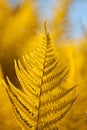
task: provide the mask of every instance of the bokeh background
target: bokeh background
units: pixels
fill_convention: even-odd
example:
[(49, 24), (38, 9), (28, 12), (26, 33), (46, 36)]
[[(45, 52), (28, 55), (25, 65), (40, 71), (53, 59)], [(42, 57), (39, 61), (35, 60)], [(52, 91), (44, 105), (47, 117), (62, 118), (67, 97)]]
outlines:
[[(85, 30), (87, 27), (87, 12), (86, 14), (87, 10), (87, 1), (85, 0), (70, 0), (72, 1), (72, 5), (70, 5), (70, 7), (67, 15), (68, 15), (69, 20), (73, 23), (73, 26), (71, 30), (72, 36), (75, 38), (81, 37), (83, 34), (83, 30), (82, 25), (84, 25)], [(39, 8), (38, 12), (40, 16), (40, 20), (48, 19), (46, 20), (50, 21), (53, 17), (54, 18), (55, 13), (54, 8), (56, 7), (57, 9), (60, 5), (61, 1), (59, 0), (36, 0), (38, 1), (34, 1), (36, 6), (40, 7)], [(24, 1), (23, 0), (19, 1), (21, 0), (8, 0), (11, 2), (12, 6), (16, 6), (22, 2), (20, 1)]]
[(48, 21), (47, 24), (51, 37), (53, 43), (54, 42), (58, 56), (61, 66), (66, 65), (70, 68), (70, 73), (67, 80), (68, 80), (68, 84), (64, 83), (65, 87), (68, 87), (72, 85), (72, 81), (74, 84), (78, 84), (79, 97), (68, 114), (59, 123), (60, 130), (87, 130), (87, 12), (87, 0), (0, 0), (0, 130), (21, 130), (16, 121), (11, 110), (11, 108), (6, 91), (6, 87), (3, 83), (2, 80), (6, 80), (6, 76), (8, 76), (10, 80), (15, 86), (16, 87), (20, 89), (20, 84), (15, 73), (14, 63), (14, 59), (18, 60), (19, 58), (22, 62), (22, 56), (26, 54), (27, 53), (28, 54), (40, 43), (43, 31), (43, 24), (46, 19)]

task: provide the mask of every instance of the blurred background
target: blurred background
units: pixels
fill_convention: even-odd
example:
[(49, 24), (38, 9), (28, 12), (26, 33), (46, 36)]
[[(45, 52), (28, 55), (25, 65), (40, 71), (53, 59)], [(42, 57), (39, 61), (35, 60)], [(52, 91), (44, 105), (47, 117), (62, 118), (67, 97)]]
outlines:
[[(72, 22), (73, 26), (71, 30), (70, 28), (71, 34), (71, 36), (75, 38), (81, 37), (83, 35), (83, 31), (82, 24), (86, 30), (87, 26), (87, 12), (86, 14), (87, 10), (87, 0), (69, 0), (73, 2), (72, 3), (70, 6), (69, 10), (67, 14), (69, 19)], [(55, 16), (56, 15), (54, 9), (55, 11), (55, 7), (58, 8), (60, 6), (61, 2), (60, 0), (37, 0), (38, 1), (34, 1), (35, 6), (36, 4), (36, 9), (37, 7), (39, 8), (38, 12), (39, 14), (39, 18), (41, 21), (45, 19), (49, 20), (48, 21), (52, 20)], [(17, 6), (19, 3), (20, 5), (23, 0), (19, 1), (21, 0), (8, 0), (11, 2), (12, 6)]]
[(21, 129), (17, 124), (13, 115), (11, 111), (11, 107), (6, 93), (6, 86), (2, 83), (2, 79), (4, 79), (7, 83), (6, 78), (6, 76), (8, 76), (10, 80), (15, 86), (16, 87), (20, 89), (21, 87), (20, 83), (17, 78), (15, 71), (14, 64), (14, 59), (18, 60), (18, 59), (22, 61), (22, 56), (26, 54), (26, 53), (29, 54), (32, 50), (36, 48), (39, 43), (40, 43), (43, 31), (43, 24), (45, 20), (49, 21), (47, 23), (48, 29), (50, 33), (52, 42), (55, 44), (61, 66), (66, 65), (70, 68), (70, 73), (68, 79), (68, 85), (64, 82), (65, 87), (67, 87), (71, 86), (72, 82), (79, 85), (78, 86), (79, 95), (78, 99), (70, 111), (65, 117), (59, 124), (60, 130), (87, 130), (87, 12), (87, 0), (0, 0), (0, 130), (21, 130)]

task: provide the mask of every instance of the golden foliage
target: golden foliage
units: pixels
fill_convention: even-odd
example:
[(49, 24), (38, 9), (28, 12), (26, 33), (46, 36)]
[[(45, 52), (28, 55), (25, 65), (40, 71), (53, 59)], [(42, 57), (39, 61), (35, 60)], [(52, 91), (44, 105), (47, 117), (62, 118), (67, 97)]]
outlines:
[(4, 130), (9, 129), (7, 130), (12, 130), (17, 129), (15, 130), (20, 130), (19, 126), (15, 123), (12, 123), (16, 121), (15, 120), (13, 114), (11, 110), (11, 107), (9, 102), (7, 93), (6, 92), (6, 87), (3, 83), (3, 75), (1, 70), (1, 66), (0, 69), (0, 130)]
[[(16, 86), (8, 88), (8, 91), (12, 96), (11, 98), (16, 98), (12, 95), (12, 91), (15, 92), (13, 91), (19, 92), (24, 94), (24, 90), (14, 88), (17, 87), (21, 88), (20, 81), (19, 83), (18, 76), (19, 78), (18, 73), (20, 73), (23, 75), (22, 71), (23, 72), (27, 73), (25, 69), (25, 60), (27, 64), (28, 63), (30, 59), (30, 57), (25, 57), (24, 61), (22, 61), (21, 56), (32, 51), (37, 47), (40, 42), (41, 36), (40, 37), (37, 33), (37, 37), (36, 34), (38, 25), (38, 21), (41, 23), (40, 19), (37, 14), (37, 11), (40, 12), (40, 10), (39, 5), (37, 10), (35, 8), (34, 3), (33, 5), (34, 0), (30, 1), (31, 0), (24, 0), (24, 3), (23, 3), (16, 7), (12, 7), (9, 2), (9, 0), (0, 0), (0, 62), (2, 70), (1, 72), (0, 70), (0, 130), (8, 130), (6, 129), (12, 130), (16, 129), (20, 130), (21, 128), (18, 127), (10, 110), (11, 109), (8, 98), (7, 97), (6, 90), (5, 92), (6, 87), (2, 82), (3, 77), (4, 77), (8, 76), (10, 81), (9, 80), (9, 85)], [(56, 50), (58, 53), (58, 57), (59, 61), (63, 64), (59, 64), (58, 62), (58, 66), (55, 70), (56, 73), (58, 70), (62, 70), (64, 67), (63, 65), (67, 65), (64, 70), (64, 71), (60, 77), (65, 73), (67, 72), (67, 68), (70, 68), (69, 74), (66, 77), (60, 85), (59, 85), (61, 89), (69, 89), (72, 83), (76, 83), (78, 84), (79, 94), (78, 101), (77, 99), (76, 103), (70, 111), (65, 118), (58, 123), (60, 130), (87, 130), (87, 76), (87, 36), (86, 31), (81, 45), (81, 40), (78, 45), (76, 39), (73, 44), (73, 40), (70, 41), (68, 38), (64, 40), (64, 36), (68, 33), (67, 32), (71, 27), (68, 19), (68, 15), (70, 7), (71, 6), (73, 1), (71, 0), (59, 0), (60, 4), (55, 10), (54, 8), (55, 15), (54, 17), (49, 24), (51, 25), (54, 37), (54, 40), (56, 40), (57, 46), (56, 45)], [(16, 59), (20, 59), (17, 66), (17, 62), (15, 66), (14, 68), (14, 58)], [(74, 90), (73, 92), (69, 94), (70, 98), (74, 98)], [(15, 72), (15, 67), (16, 67), (17, 72)], [(68, 99), (64, 97), (65, 101), (66, 100)], [(23, 66), (21, 65), (23, 62)], [(2, 76), (2, 72), (3, 70), (3, 74)], [(22, 87), (24, 86), (23, 84)]]
[[(73, 108), (72, 108), (70, 113), (68, 113), (68, 114), (63, 120), (60, 124), (60, 129), (65, 130), (86, 130), (87, 128), (87, 120), (86, 116), (87, 106), (86, 108), (87, 104), (87, 89), (86, 82), (87, 80), (85, 78), (87, 74), (86, 67), (86, 56), (84, 59), (84, 52), (82, 48), (83, 48), (81, 44), (76, 45), (76, 44), (71, 45), (72, 41), (67, 41), (69, 42), (65, 41), (63, 44), (63, 45), (58, 46), (58, 52), (62, 55), (62, 59), (64, 58), (63, 62), (66, 64), (68, 63), (68, 65), (70, 68), (70, 74), (68, 80), (77, 82), (78, 83), (79, 95), (78, 99), (76, 103)], [(85, 47), (84, 49), (86, 49)], [(85, 43), (86, 45), (86, 42)]]
[(9, 15), (11, 10), (8, 5), (6, 1), (4, 0), (0, 0), (0, 26), (1, 28), (3, 23)]
[(61, 39), (67, 32), (68, 29), (70, 25), (68, 18), (68, 14), (70, 6), (72, 2), (72, 0), (61, 0), (59, 1), (60, 3), (59, 9), (58, 6), (55, 11), (55, 16), (52, 23), (53, 33), (54, 31), (53, 35), (54, 33), (54, 39), (57, 40)]
[(44, 35), (42, 41), (42, 42), (36, 50), (31, 53), (30, 54), (28, 58), (27, 56), (23, 58), (24, 64), (24, 68), (21, 64), (19, 60), (18, 63), (18, 67), (16, 61), (15, 63), (15, 67), (16, 73), (21, 85), (23, 90), (20, 90), (16, 88), (15, 87), (9, 80), (7, 77), (8, 84), (7, 91), (9, 99), (11, 103), (14, 114), (20, 125), (23, 130), (27, 130), (32, 129), (40, 130), (55, 129), (55, 127), (58, 127), (58, 121), (60, 121), (66, 114), (70, 109), (75, 101), (78, 95), (71, 96), (73, 91), (76, 87), (76, 85), (70, 88), (61, 88), (60, 86), (65, 78), (69, 71), (64, 66), (62, 70), (58, 70), (58, 63), (56, 55), (54, 49), (53, 44), (51, 43), (49, 34), (46, 27), (46, 22), (45, 25)]
[[(36, 33), (36, 29), (38, 25), (38, 21), (36, 11), (33, 6), (34, 6), (31, 2), (27, 1), (25, 1), (17, 7), (12, 9), (8, 3), (8, 5), (3, 3), (4, 2), (0, 3), (1, 8), (0, 9), (3, 11), (0, 11), (3, 14), (0, 17), (0, 27), (1, 25), (0, 32), (0, 61), (4, 76), (8, 75), (11, 81), (17, 86), (20, 84), (18, 83), (17, 82), (15, 72), (13, 64), (14, 58), (18, 59), (18, 58), (20, 59), (24, 52), (26, 47), (29, 46), (29, 42), (25, 42), (32, 39)], [(5, 2), (6, 4), (6, 1)]]

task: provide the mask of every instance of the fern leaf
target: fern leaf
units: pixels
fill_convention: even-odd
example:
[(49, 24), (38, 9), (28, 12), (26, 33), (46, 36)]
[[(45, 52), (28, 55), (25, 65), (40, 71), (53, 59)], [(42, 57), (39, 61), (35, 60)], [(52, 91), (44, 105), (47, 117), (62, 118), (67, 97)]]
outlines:
[(42, 41), (42, 42), (36, 50), (30, 54), (30, 57), (27, 56), (23, 57), (23, 67), (20, 61), (18, 61), (18, 64), (15, 60), (15, 67), (16, 73), (22, 87), (22, 90), (17, 89), (9, 80), (7, 77), (8, 84), (7, 91), (9, 99), (11, 103), (14, 114), (18, 121), (21, 127), (26, 130), (40, 130), (53, 129), (55, 124), (56, 126), (59, 120), (60, 121), (66, 114), (68, 112), (75, 101), (77, 97), (77, 95), (71, 98), (64, 98), (67, 97), (76, 87), (76, 85), (68, 89), (63, 89), (62, 91), (59, 87), (68, 73), (70, 71), (65, 69), (67, 68), (66, 65), (63, 69), (56, 72), (57, 70), (58, 63), (57, 56), (55, 52), (55, 50), (50, 40), (50, 37), (46, 27), (46, 22), (44, 25), (44, 35)]

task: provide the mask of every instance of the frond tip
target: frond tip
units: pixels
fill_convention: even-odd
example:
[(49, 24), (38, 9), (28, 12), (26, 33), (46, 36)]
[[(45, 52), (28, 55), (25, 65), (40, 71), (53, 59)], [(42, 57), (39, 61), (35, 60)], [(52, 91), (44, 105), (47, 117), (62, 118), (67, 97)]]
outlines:
[(66, 66), (62, 69), (56, 72), (58, 63), (54, 48), (50, 40), (50, 37), (46, 28), (46, 23), (45, 21), (44, 26), (45, 34), (44, 34), (42, 43), (39, 46), (36, 50), (31, 53), (30, 54), (28, 58), (27, 54), (23, 59), (24, 64), (22, 65), (20, 61), (16, 62), (15, 60), (15, 70), (19, 81), (23, 89), (21, 90), (17, 89), (9, 80), (7, 77), (8, 84), (7, 91), (9, 99), (11, 103), (14, 114), (20, 125), (23, 129), (28, 130), (43, 130), (54, 129), (54, 128), (57, 124), (66, 114), (68, 112), (75, 101), (77, 97), (78, 96), (75, 96), (70, 99), (71, 98), (66, 98), (76, 87), (76, 86), (66, 89), (60, 89), (60, 85), (63, 81), (69, 71), (68, 71)]

